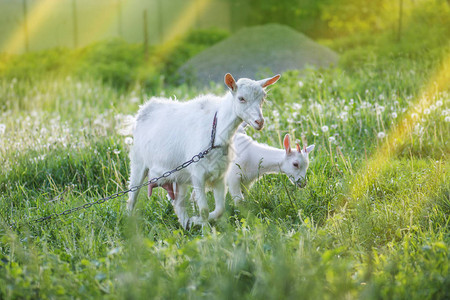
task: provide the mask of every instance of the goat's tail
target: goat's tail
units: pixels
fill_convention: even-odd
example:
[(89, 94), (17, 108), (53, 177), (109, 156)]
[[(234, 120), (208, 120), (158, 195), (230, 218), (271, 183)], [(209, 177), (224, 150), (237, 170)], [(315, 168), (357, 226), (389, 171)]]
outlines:
[(132, 135), (136, 126), (136, 118), (130, 115), (127, 115), (123, 117), (119, 124), (118, 134), (126, 136), (128, 135)]

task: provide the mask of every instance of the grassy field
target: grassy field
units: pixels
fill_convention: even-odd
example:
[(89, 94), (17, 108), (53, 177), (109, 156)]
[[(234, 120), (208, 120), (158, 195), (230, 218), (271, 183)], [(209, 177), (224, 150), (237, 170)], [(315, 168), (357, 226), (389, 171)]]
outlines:
[[(125, 208), (126, 196), (48, 222), (11, 229), (7, 226), (13, 222), (23, 222), (86, 203), (125, 189), (129, 171), (128, 154), (130, 139), (119, 134), (122, 121), (137, 112), (138, 106), (152, 95), (175, 96), (179, 99), (188, 99), (203, 91), (184, 85), (155, 88), (151, 93), (137, 85), (129, 89), (116, 89), (104, 82), (68, 77), (35, 80), (7, 78), (0, 81), (0, 298), (111, 298), (272, 299), (380, 299), (448, 299), (450, 295), (450, 227), (450, 181), (449, 170), (450, 94), (441, 77), (449, 75), (448, 61), (442, 58), (415, 59), (395, 57), (384, 61), (367, 61), (352, 69), (308, 70), (304, 72), (287, 72), (270, 91), (267, 103), (263, 107), (267, 125), (262, 132), (248, 131), (256, 140), (281, 148), (281, 137), (286, 133), (317, 146), (311, 156), (307, 188), (297, 190), (284, 175), (267, 175), (253, 186), (244, 204), (236, 208), (228, 198), (226, 214), (209, 228), (186, 231), (181, 228), (163, 191), (158, 191), (149, 199), (141, 192), (135, 218), (126, 217)], [(216, 86), (207, 91), (220, 94), (226, 92), (223, 86)]]

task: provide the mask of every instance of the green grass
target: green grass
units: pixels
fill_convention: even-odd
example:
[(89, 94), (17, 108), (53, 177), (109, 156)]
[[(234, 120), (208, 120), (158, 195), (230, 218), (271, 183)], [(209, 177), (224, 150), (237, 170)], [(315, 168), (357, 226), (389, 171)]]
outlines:
[[(122, 120), (137, 111), (138, 105), (153, 94), (175, 95), (179, 99), (187, 99), (201, 92), (186, 85), (161, 87), (152, 93), (139, 86), (127, 90), (112, 88), (108, 83), (69, 77), (39, 80), (3, 79), (0, 83), (0, 217), (0, 298), (160, 298), (329, 299), (356, 298), (445, 299), (450, 297), (449, 247), (450, 243), (449, 219), (450, 205), (449, 161), (450, 101), (448, 90), (439, 94), (433, 107), (415, 123), (410, 134), (398, 146), (397, 151), (360, 197), (354, 200), (350, 192), (366, 162), (387, 139), (378, 133), (390, 134), (408, 113), (441, 60), (427, 57), (420, 61), (405, 60), (378, 65), (364, 64), (356, 71), (337, 69), (285, 73), (282, 78), (269, 92), (269, 98), (263, 109), (267, 124), (263, 132), (247, 131), (258, 140), (280, 148), (282, 137), (286, 132), (317, 146), (312, 154), (307, 188), (298, 190), (282, 175), (267, 175), (252, 187), (244, 204), (235, 208), (228, 197), (226, 214), (209, 229), (195, 228), (187, 232), (181, 228), (163, 191), (157, 191), (149, 200), (142, 191), (135, 218), (128, 218), (125, 213), (125, 196), (52, 221), (11, 230), (7, 225), (12, 222), (23, 222), (86, 203), (125, 189), (128, 176), (128, 145), (125, 137), (119, 134)], [(225, 89), (218, 87), (211, 92), (222, 93)]]

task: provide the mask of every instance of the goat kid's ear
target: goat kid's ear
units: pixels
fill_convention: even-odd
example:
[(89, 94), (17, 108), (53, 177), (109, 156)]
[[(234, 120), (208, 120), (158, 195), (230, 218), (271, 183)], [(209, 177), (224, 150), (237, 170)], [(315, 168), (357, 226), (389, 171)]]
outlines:
[(301, 152), (301, 149), (299, 144), (297, 143), (296, 142), (296, 147), (298, 152)]
[(278, 74), (278, 75), (275, 76), (271, 78), (264, 79), (259, 81), (262, 87), (264, 88), (277, 82), (278, 80), (278, 79), (282, 76)]
[(229, 87), (231, 91), (235, 92), (237, 89), (236, 81), (230, 73), (227, 73), (225, 76), (224, 80), (225, 84)]
[(286, 154), (290, 154), (291, 152), (290, 139), (289, 134), (286, 134), (284, 138), (283, 144), (286, 152)]
[(314, 149), (315, 145), (311, 145), (307, 147), (301, 152), (308, 154)]

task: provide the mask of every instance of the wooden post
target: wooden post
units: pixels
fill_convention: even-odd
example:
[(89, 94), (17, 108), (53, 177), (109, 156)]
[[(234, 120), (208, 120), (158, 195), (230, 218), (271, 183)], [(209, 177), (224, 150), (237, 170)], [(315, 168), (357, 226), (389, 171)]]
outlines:
[(74, 48), (77, 48), (78, 46), (78, 34), (77, 17), (76, 0), (72, 0), (72, 9), (73, 27), (73, 36)]
[(403, 6), (403, 0), (399, 0), (399, 17), (398, 28), (398, 32), (397, 41), (399, 42), (401, 39), (402, 23)]
[(144, 43), (144, 53), (145, 61), (148, 61), (149, 54), (148, 51), (148, 33), (147, 16), (147, 10), (146, 8), (143, 12), (143, 25)]
[(122, 22), (122, 5), (121, 0), (118, 0), (118, 33), (119, 37), (123, 37)]
[(163, 43), (164, 39), (163, 34), (164, 30), (163, 29), (164, 24), (163, 21), (163, 13), (162, 0), (157, 0), (157, 11), (158, 25), (158, 29), (159, 39), (160, 43)]
[(23, 20), (24, 28), (24, 35), (25, 51), (28, 52), (29, 50), (29, 38), (28, 34), (27, 17), (27, 0), (23, 0), (23, 14), (24, 22)]

